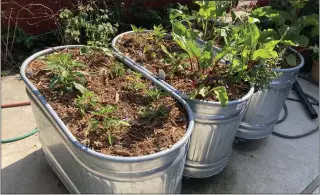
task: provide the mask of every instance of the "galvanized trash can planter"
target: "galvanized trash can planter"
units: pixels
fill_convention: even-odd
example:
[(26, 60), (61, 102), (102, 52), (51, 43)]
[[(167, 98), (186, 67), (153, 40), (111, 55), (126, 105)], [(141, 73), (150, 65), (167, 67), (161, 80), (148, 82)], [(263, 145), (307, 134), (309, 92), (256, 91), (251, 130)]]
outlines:
[[(102, 193), (106, 194), (117, 193), (180, 193), (181, 187), (182, 175), (191, 134), (194, 124), (192, 112), (190, 108), (182, 98), (171, 91), (172, 96), (180, 102), (185, 108), (189, 117), (188, 129), (183, 137), (169, 149), (154, 154), (135, 157), (119, 157), (101, 154), (90, 149), (80, 143), (72, 134), (37, 89), (26, 76), (25, 72), (28, 65), (38, 57), (59, 50), (66, 48), (77, 48), (82, 46), (69, 45), (52, 48), (41, 51), (31, 56), (22, 64), (20, 73), (22, 78), (26, 85), (27, 96), (29, 96), (37, 125), (39, 129), (39, 137), (45, 157), (49, 164), (67, 188), (72, 193)], [(162, 84), (155, 79), (151, 78), (158, 85)], [(168, 88), (162, 87), (166, 90)]]
[[(191, 139), (189, 151), (188, 151), (186, 163), (183, 175), (187, 177), (202, 178), (213, 176), (223, 170), (227, 163), (232, 149), (232, 145), (247, 103), (254, 91), (253, 86), (243, 98), (237, 100), (231, 101), (223, 108), (219, 102), (214, 102), (195, 100), (191, 100), (184, 94), (180, 92), (164, 81), (162, 80), (158, 80), (165, 86), (176, 93), (184, 99), (185, 99), (193, 111), (195, 123)], [(131, 31), (119, 35), (113, 39), (112, 44), (116, 56), (125, 63), (143, 71), (151, 76), (156, 76), (140, 64), (134, 61), (120, 52), (116, 46), (117, 41), (122, 35), (133, 32)]]
[(278, 78), (272, 81), (268, 89), (267, 89), (254, 93), (245, 112), (245, 113), (236, 136), (243, 139), (260, 139), (270, 135), (273, 131), (280, 114), (281, 110), (283, 107), (291, 89), (296, 79), (300, 69), (304, 66), (304, 58), (300, 53), (293, 49), (289, 48), (292, 52), (298, 56), (300, 60), (300, 64), (294, 68), (282, 69), (275, 69), (273, 71), (283, 73)]

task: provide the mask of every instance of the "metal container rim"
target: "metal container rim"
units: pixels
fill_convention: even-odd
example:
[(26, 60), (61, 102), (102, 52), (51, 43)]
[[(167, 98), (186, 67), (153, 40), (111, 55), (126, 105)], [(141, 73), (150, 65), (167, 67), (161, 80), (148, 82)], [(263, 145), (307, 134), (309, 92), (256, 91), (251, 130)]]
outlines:
[[(172, 87), (171, 87), (175, 93), (176, 93), (184, 99), (189, 101), (193, 101), (196, 103), (200, 104), (217, 105), (221, 105), (221, 103), (220, 102), (212, 101), (208, 101), (195, 99), (191, 99), (187, 97), (187, 96), (176, 89)], [(119, 38), (124, 35), (135, 32), (133, 31), (126, 31), (116, 36), (112, 41), (112, 47), (117, 54), (123, 57), (124, 57), (130, 61), (134, 61), (130, 58), (129, 58), (126, 56), (121, 52), (120, 52), (116, 46), (116, 44)], [(224, 106), (229, 106), (241, 103), (248, 100), (254, 92), (254, 88), (252, 85), (251, 87), (247, 94), (242, 97), (242, 98), (235, 100), (230, 101)], [(140, 69), (140, 71), (144, 72), (146, 74), (151, 74), (143, 70)], [(143, 32), (149, 32), (154, 30), (146, 30)], [(165, 85), (169, 85), (169, 84), (162, 80), (160, 81), (165, 82)], [(213, 48), (216, 49), (220, 49), (218, 48)], [(131, 66), (134, 66), (132, 63)], [(140, 65), (142, 66), (141, 63)]]
[(108, 155), (97, 152), (85, 146), (78, 141), (69, 130), (64, 123), (50, 105), (41, 94), (39, 91), (31, 82), (26, 76), (25, 72), (28, 65), (37, 58), (44, 55), (60, 50), (67, 48), (79, 48), (85, 45), (65, 45), (63, 46), (59, 46), (46, 49), (38, 52), (32, 55), (25, 60), (22, 64), (20, 68), (20, 74), (22, 79), (25, 83), (27, 87), (28, 87), (41, 103), (42, 105), (48, 112), (54, 120), (58, 125), (62, 131), (72, 144), (80, 150), (94, 157), (99, 158), (103, 160), (108, 160), (120, 162), (138, 162), (156, 159), (166, 155), (177, 149), (179, 149), (182, 145), (188, 141), (191, 135), (194, 125), (194, 119), (192, 111), (188, 104), (179, 96), (173, 92), (170, 94), (183, 105), (187, 112), (189, 121), (187, 129), (183, 137), (170, 148), (153, 154), (139, 156), (129, 157), (121, 157)]

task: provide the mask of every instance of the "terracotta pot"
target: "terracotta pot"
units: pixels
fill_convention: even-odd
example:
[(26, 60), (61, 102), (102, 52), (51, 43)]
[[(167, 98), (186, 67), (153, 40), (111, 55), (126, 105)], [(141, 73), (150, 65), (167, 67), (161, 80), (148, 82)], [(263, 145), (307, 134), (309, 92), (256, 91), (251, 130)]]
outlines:
[(319, 61), (313, 61), (311, 72), (311, 76), (313, 80), (319, 82)]

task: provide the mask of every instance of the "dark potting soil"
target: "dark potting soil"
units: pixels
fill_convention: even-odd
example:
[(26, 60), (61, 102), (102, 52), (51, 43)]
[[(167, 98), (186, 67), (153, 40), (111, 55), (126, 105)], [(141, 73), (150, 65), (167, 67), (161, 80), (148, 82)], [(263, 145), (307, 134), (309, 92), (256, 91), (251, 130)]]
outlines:
[(280, 64), (279, 65), (281, 69), (286, 69), (293, 68), (297, 66), (301, 63), (301, 61), (298, 55), (295, 54), (293, 52), (287, 51), (287, 54), (293, 54), (295, 55), (296, 59), (296, 66), (293, 66), (287, 63), (285, 59), (281, 60)]
[[(137, 62), (140, 63), (153, 73), (158, 74), (161, 68), (166, 74), (166, 81), (171, 85), (180, 91), (188, 95), (194, 90), (196, 86), (202, 85), (209, 86), (212, 88), (219, 86), (225, 86), (229, 97), (229, 101), (239, 99), (248, 93), (250, 87), (248, 83), (243, 82), (239, 83), (230, 82), (228, 78), (226, 78), (226, 65), (221, 63), (206, 69), (201, 75), (208, 75), (205, 79), (199, 78), (192, 69), (190, 65), (192, 63), (194, 67), (197, 61), (193, 58), (190, 63), (190, 59), (186, 58), (174, 63), (160, 47), (160, 42), (156, 42), (154, 38), (152, 38), (152, 33), (148, 32), (138, 34), (134, 33), (126, 34), (119, 38), (116, 47), (125, 55)], [(163, 39), (161, 43), (164, 45), (171, 54), (176, 53), (184, 54), (185, 53), (174, 41), (167, 39)], [(218, 101), (217, 97), (212, 93), (204, 100), (213, 101)], [(143, 52), (143, 48), (146, 44), (148, 48), (147, 52)], [(182, 66), (186, 65), (188, 66), (177, 68), (175, 72), (173, 69), (178, 65)], [(138, 39), (137, 36), (141, 36)], [(207, 82), (201, 82), (204, 80)], [(201, 97), (195, 97), (201, 99)]]
[[(125, 67), (119, 62), (101, 52), (95, 52), (91, 54), (80, 55), (80, 49), (65, 49), (59, 53), (71, 53), (74, 60), (87, 64), (86, 68), (78, 68), (77, 70), (85, 71), (91, 75), (86, 76), (87, 81), (86, 88), (94, 93), (98, 98), (98, 104), (86, 111), (84, 116), (77, 106), (74, 99), (81, 94), (76, 90), (71, 93), (63, 94), (58, 87), (52, 88), (48, 87), (50, 80), (53, 76), (52, 72), (44, 69), (46, 62), (40, 59), (32, 62), (27, 69), (27, 75), (31, 81), (38, 89), (72, 133), (82, 144), (100, 153), (116, 156), (125, 156), (125, 157), (146, 155), (155, 153), (172, 147), (172, 145), (182, 138), (186, 131), (188, 120), (185, 111), (178, 102), (168, 94), (162, 93), (161, 98), (154, 100), (147, 93), (156, 89), (156, 86), (149, 81), (144, 79), (140, 75)], [(105, 129), (101, 126), (103, 118), (96, 118), (99, 122), (98, 128), (89, 131), (90, 120), (94, 117), (92, 112), (101, 109), (101, 105), (109, 105), (116, 106), (117, 110), (111, 113), (111, 117), (121, 119), (129, 122), (130, 126), (116, 126), (111, 128)], [(120, 76), (116, 76), (109, 74), (115, 66), (124, 68), (125, 72)], [(112, 136), (112, 144), (110, 144), (109, 137), (110, 132)]]

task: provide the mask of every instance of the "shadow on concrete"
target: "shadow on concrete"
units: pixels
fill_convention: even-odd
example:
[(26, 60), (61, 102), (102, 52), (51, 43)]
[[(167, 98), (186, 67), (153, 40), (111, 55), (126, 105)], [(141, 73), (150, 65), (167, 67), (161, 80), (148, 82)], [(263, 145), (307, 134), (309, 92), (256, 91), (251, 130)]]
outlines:
[(2, 169), (1, 170), (1, 192), (6, 194), (11, 193), (30, 194), (28, 193), (37, 194), (48, 194), (65, 193), (63, 194), (69, 193), (63, 184), (56, 175), (46, 161), (43, 152), (41, 148), (20, 160)]
[(228, 163), (226, 167), (218, 174), (211, 177), (205, 178), (185, 178), (184, 176), (182, 183), (182, 189), (181, 193), (184, 194), (213, 194), (217, 193), (219, 194), (226, 193), (230, 193), (231, 189), (237, 184), (234, 183), (238, 181), (234, 180), (236, 179), (235, 174), (237, 174), (233, 167), (231, 166), (227, 166), (230, 164)]

